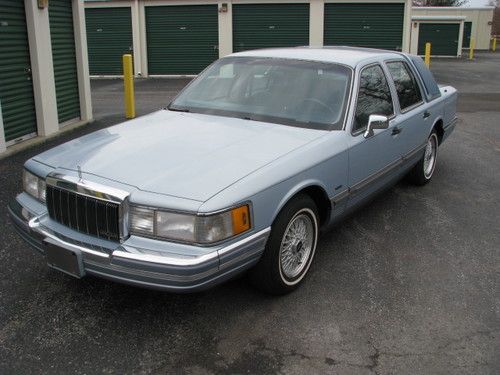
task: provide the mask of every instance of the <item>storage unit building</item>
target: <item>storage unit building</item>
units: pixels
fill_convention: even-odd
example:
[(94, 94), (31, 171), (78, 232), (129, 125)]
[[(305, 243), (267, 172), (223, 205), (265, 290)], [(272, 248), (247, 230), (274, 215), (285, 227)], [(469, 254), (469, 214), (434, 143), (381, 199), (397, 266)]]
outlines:
[(57, 132), (65, 125), (70, 124), (86, 123), (92, 119), (89, 76), (87, 67), (86, 34), (84, 27), (84, 11), (83, 0), (51, 0), (49, 5), (43, 2), (27, 0), (0, 0), (0, 89), (0, 152), (6, 151), (7, 147), (37, 136), (47, 136)]
[[(301, 46), (346, 45), (409, 51), (411, 16), (411, 0), (197, 0), (86, 0), (87, 22), (90, 66), (92, 75), (121, 75), (121, 52), (130, 44), (134, 59), (134, 73), (138, 76), (161, 75), (195, 75), (216, 59), (232, 53), (251, 49)], [(131, 18), (126, 30), (115, 31), (115, 38), (98, 38), (97, 33), (105, 34), (106, 24), (118, 22), (112, 14), (118, 8), (126, 8)], [(102, 53), (118, 49), (112, 58), (117, 69), (94, 68), (105, 63)], [(118, 44), (128, 34), (128, 42), (119, 49)], [(111, 66), (112, 62), (105, 62), (106, 66)], [(95, 19), (103, 20), (98, 25)]]
[[(470, 42), (470, 38), (473, 37), (475, 41), (475, 48), (481, 50), (488, 50), (490, 46), (491, 35), (494, 7), (415, 7), (412, 10), (412, 17), (445, 17), (464, 17), (464, 27), (462, 36), (463, 42), (463, 48), (469, 48)], [(412, 39), (414, 39), (413, 33), (414, 29), (412, 26)]]

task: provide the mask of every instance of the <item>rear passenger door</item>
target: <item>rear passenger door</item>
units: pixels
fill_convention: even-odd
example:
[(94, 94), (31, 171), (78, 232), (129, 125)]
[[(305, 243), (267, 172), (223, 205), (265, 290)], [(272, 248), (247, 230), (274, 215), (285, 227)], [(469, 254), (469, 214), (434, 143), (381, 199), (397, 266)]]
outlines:
[(423, 92), (415, 74), (408, 63), (403, 60), (392, 60), (386, 62), (391, 82), (394, 86), (397, 98), (398, 125), (395, 131), (397, 140), (400, 148), (401, 156), (405, 159), (415, 154), (425, 143), (429, 134), (434, 116), (429, 109), (424, 100)]

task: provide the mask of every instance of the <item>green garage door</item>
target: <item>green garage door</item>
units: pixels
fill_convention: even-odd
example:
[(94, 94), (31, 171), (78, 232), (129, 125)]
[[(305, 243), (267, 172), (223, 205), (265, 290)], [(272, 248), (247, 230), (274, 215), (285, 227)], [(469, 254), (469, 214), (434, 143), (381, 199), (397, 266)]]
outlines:
[(80, 118), (80, 106), (78, 81), (76, 55), (73, 23), (72, 4), (72, 0), (51, 0), (49, 8), (49, 17), (54, 69), (57, 105), (59, 123)]
[(262, 48), (281, 47), (288, 47), (309, 45), (309, 4), (233, 4), (233, 52)]
[(30, 57), (24, 6), (24, 1), (14, 0), (0, 0), (0, 103), (2, 108), (5, 137), (7, 142), (14, 141), (26, 136), (36, 133), (36, 116), (32, 82), (31, 77)]
[(122, 62), (122, 54), (131, 53), (133, 44), (132, 39), (132, 34), (131, 11), (129, 7), (114, 7), (112, 8), (89, 8), (85, 9), (88, 50), (89, 68), (91, 75), (123, 75)]
[(402, 51), (404, 17), (404, 9), (405, 5), (401, 3), (396, 4), (392, 3), (359, 3), (355, 4), (347, 3), (325, 3), (324, 30), (324, 45), (343, 45), (385, 49)]
[(463, 48), (469, 48), (470, 46), (470, 42), (472, 26), (472, 22), (464, 22), (463, 39), (463, 45), (462, 43)]
[(458, 43), (460, 27), (460, 24), (444, 23), (441, 24), (437, 23), (420, 23), (419, 28), (418, 51), (419, 55), (425, 55), (425, 44), (430, 41), (431, 45), (431, 55), (436, 56), (457, 56)]
[(146, 24), (148, 59), (148, 74), (197, 74), (219, 57), (218, 48), (218, 9), (216, 4), (210, 5), (164, 6), (146, 7)]

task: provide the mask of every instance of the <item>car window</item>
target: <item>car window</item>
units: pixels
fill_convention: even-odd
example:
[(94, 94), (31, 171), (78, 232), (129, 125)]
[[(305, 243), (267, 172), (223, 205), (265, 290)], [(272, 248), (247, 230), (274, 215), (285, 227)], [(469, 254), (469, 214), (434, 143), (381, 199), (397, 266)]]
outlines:
[(426, 65), (420, 56), (410, 55), (408, 57), (412, 62), (417, 71), (420, 75), (421, 78), (427, 92), (427, 100), (431, 101), (441, 96), (441, 93), (438, 85), (432, 73)]
[(345, 66), (328, 63), (287, 59), (252, 57), (227, 57), (219, 60), (197, 77), (167, 108), (172, 110), (232, 117), (271, 123), (325, 130), (340, 130), (343, 126), (344, 115), (346, 111), (352, 70)]
[(387, 80), (383, 71), (379, 65), (374, 65), (366, 68), (361, 72), (360, 79), (360, 83), (354, 121), (353, 132), (359, 131), (367, 126), (369, 116), (373, 114), (388, 116), (389, 117), (394, 114), (392, 98)]
[(391, 62), (387, 64), (389, 70), (395, 84), (398, 97), (401, 109), (403, 111), (416, 104), (422, 102), (422, 96), (415, 77), (405, 62), (399, 61), (401, 62)]

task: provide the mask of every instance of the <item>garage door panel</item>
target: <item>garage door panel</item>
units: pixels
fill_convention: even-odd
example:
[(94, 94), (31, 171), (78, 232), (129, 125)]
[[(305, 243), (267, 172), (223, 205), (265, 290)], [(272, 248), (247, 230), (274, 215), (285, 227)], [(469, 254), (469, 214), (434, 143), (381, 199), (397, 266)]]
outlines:
[(283, 47), (291, 47), (303, 45), (309, 45), (309, 4), (235, 4), (233, 7), (233, 52), (262, 48)]
[(131, 53), (133, 44), (132, 37), (132, 32), (131, 11), (130, 7), (115, 7), (111, 8), (85, 8), (89, 66), (90, 75), (123, 75), (122, 60), (122, 54)]
[(0, 16), (0, 54), (1, 58), (0, 71), (0, 98), (4, 128), (5, 138), (7, 142), (13, 141), (36, 132), (36, 115), (33, 89), (30, 71), (31, 64), (25, 15), (24, 2), (17, 0), (0, 0), (0, 8), (2, 12)]
[(72, 1), (64, 0), (51, 0), (49, 10), (49, 16), (54, 72), (58, 117), (60, 123), (80, 118), (80, 104), (76, 55), (76, 51), (73, 22)]
[(324, 34), (324, 41), (325, 45), (344, 45), (386, 49), (393, 50), (402, 50), (402, 45), (404, 18), (404, 4), (374, 3), (360, 3), (356, 4), (344, 3), (327, 3), (325, 7)]
[(146, 7), (146, 25), (149, 74), (197, 74), (218, 58), (218, 14), (217, 5), (188, 5), (186, 6), (164, 6)]
[(420, 23), (419, 28), (418, 52), (419, 56), (425, 54), (425, 44), (430, 41), (431, 45), (431, 54), (435, 56), (455, 56), (457, 55), (460, 26), (459, 24), (445, 23), (440, 24), (438, 23)]

